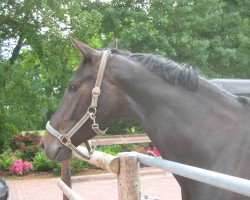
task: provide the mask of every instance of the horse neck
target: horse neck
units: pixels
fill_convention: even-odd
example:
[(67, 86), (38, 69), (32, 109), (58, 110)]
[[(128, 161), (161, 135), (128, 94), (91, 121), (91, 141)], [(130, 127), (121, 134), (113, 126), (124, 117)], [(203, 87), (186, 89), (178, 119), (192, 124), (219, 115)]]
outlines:
[[(174, 85), (167, 82), (153, 73), (142, 67), (132, 63), (124, 67), (117, 68), (115, 76), (124, 93), (122, 109), (119, 110), (119, 118), (129, 118), (139, 122), (149, 136), (152, 141), (159, 149), (162, 156), (169, 159), (189, 163), (191, 155), (196, 155), (194, 159), (198, 162), (202, 162), (202, 158), (212, 146), (208, 147), (205, 140), (199, 139), (213, 132), (218, 131), (221, 124), (229, 123), (231, 128), (237, 119), (237, 114), (239, 105), (235, 97), (216, 88), (203, 79), (199, 79), (199, 85), (196, 91), (187, 90), (184, 86), (178, 84)], [(197, 165), (202, 165), (202, 163)]]

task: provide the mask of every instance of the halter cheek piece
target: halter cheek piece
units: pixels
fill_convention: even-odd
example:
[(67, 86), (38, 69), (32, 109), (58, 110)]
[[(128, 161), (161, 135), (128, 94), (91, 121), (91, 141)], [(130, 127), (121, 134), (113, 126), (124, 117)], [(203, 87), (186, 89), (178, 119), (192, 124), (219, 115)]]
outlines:
[(62, 144), (68, 147), (77, 154), (85, 159), (91, 159), (91, 157), (94, 151), (95, 147), (91, 148), (87, 140), (85, 143), (89, 153), (89, 156), (83, 154), (78, 150), (76, 146), (71, 143), (71, 139), (74, 134), (86, 123), (89, 118), (93, 121), (92, 127), (93, 131), (97, 134), (97, 136), (105, 134), (105, 133), (107, 129), (103, 131), (99, 129), (99, 126), (96, 120), (97, 105), (98, 99), (101, 93), (100, 89), (105, 70), (111, 51), (107, 50), (103, 52), (103, 55), (100, 64), (99, 69), (96, 80), (95, 86), (92, 90), (92, 99), (90, 107), (88, 109), (85, 114), (66, 134), (62, 134), (51, 126), (49, 120), (46, 125), (46, 130), (51, 134), (57, 138)]

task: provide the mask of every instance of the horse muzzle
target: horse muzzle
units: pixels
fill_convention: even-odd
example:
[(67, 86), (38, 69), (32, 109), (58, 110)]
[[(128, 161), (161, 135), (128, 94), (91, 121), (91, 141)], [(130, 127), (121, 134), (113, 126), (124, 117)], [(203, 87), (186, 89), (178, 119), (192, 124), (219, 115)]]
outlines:
[(61, 161), (65, 160), (70, 159), (72, 155), (72, 151), (70, 149), (63, 145), (61, 143), (58, 139), (54, 137), (53, 137), (47, 130), (42, 138), (40, 144), (43, 149), (44, 149), (45, 153), (49, 159), (54, 160)]

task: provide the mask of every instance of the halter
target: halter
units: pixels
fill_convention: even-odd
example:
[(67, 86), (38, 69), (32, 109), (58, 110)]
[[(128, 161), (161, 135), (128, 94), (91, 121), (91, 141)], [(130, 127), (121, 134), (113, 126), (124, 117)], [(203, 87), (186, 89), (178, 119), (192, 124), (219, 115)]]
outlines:
[(110, 50), (106, 50), (103, 54), (100, 64), (95, 84), (95, 86), (92, 90), (92, 99), (90, 107), (87, 110), (84, 116), (65, 134), (62, 134), (51, 126), (49, 120), (46, 125), (46, 130), (60, 141), (61, 143), (69, 148), (81, 157), (90, 160), (95, 148), (91, 148), (87, 140), (85, 144), (89, 152), (89, 156), (85, 155), (78, 150), (76, 146), (71, 143), (71, 139), (76, 132), (86, 123), (88, 119), (92, 119), (93, 123), (91, 126), (93, 130), (97, 135), (98, 136), (105, 134), (107, 130), (101, 131), (98, 124), (96, 121), (97, 104), (98, 100), (98, 99), (101, 93), (100, 89), (104, 74), (107, 63), (108, 60), (111, 53), (111, 51)]

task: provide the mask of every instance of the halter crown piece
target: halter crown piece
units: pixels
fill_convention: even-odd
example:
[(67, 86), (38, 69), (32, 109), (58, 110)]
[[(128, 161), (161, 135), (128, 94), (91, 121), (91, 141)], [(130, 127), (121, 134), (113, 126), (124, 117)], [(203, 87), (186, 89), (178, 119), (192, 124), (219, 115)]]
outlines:
[(103, 54), (100, 64), (96, 80), (95, 86), (92, 90), (92, 99), (90, 107), (88, 109), (85, 114), (66, 134), (62, 134), (51, 126), (49, 120), (46, 125), (46, 130), (51, 134), (57, 138), (62, 144), (68, 147), (77, 154), (81, 157), (88, 160), (92, 158), (91, 157), (94, 151), (95, 147), (91, 148), (87, 140), (85, 144), (89, 152), (89, 156), (85, 155), (78, 150), (76, 146), (71, 143), (71, 139), (74, 134), (86, 123), (89, 118), (93, 121), (92, 128), (97, 135), (98, 136), (105, 134), (107, 130), (107, 129), (103, 131), (99, 129), (99, 126), (97, 122), (96, 124), (96, 116), (98, 99), (101, 93), (100, 89), (104, 74), (106, 68), (107, 62), (111, 53), (111, 51), (109, 50), (105, 50)]

